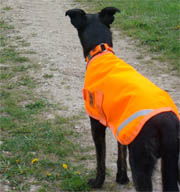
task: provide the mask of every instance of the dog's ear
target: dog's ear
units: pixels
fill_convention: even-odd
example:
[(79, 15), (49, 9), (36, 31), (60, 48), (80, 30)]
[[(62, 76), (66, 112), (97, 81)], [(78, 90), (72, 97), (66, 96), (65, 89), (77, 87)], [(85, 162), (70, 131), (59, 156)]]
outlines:
[(69, 15), (68, 16), (70, 17), (72, 25), (77, 29), (81, 29), (85, 26), (86, 20), (86, 15), (85, 11), (84, 11), (81, 9), (71, 9), (67, 11), (66, 10), (65, 16)]
[(120, 12), (120, 10), (116, 8), (112, 7), (107, 7), (103, 9), (102, 9), (100, 13), (99, 12), (99, 17), (102, 23), (104, 24), (109, 28), (110, 28), (110, 24), (112, 24), (114, 20), (114, 15), (116, 12)]

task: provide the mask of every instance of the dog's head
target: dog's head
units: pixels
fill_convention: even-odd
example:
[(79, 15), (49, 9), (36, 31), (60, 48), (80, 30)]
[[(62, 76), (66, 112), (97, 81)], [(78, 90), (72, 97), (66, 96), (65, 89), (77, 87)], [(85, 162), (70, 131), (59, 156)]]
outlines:
[(110, 44), (108, 45), (112, 47), (112, 35), (110, 29), (110, 25), (113, 23), (114, 19), (114, 15), (116, 12), (120, 12), (120, 10), (116, 8), (112, 7), (107, 7), (103, 9), (98, 13), (94, 14), (86, 14), (84, 10), (80, 9), (71, 9), (66, 12), (66, 17), (67, 15), (70, 17), (72, 25), (77, 29), (80, 40), (84, 51), (84, 55), (85, 57), (88, 55), (89, 51), (96, 47), (98, 44), (105, 43)]

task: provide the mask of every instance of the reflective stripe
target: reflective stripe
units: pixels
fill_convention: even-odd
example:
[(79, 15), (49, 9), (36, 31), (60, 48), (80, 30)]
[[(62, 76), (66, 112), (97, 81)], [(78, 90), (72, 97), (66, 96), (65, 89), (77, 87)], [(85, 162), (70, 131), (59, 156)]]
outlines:
[(146, 115), (152, 112), (154, 110), (150, 109), (145, 109), (147, 110), (142, 110), (135, 113), (125, 120), (118, 128), (117, 132), (117, 136), (118, 136), (120, 131), (129, 123), (135, 119), (141, 116)]

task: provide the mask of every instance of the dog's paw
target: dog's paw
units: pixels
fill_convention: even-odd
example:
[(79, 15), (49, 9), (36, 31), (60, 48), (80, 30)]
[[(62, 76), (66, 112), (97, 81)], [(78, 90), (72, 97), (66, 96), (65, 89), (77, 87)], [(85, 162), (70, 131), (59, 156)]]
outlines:
[(129, 182), (129, 178), (128, 178), (127, 174), (118, 174), (117, 172), (116, 178), (116, 182), (120, 184), (127, 184)]
[(99, 179), (91, 179), (88, 181), (88, 185), (89, 184), (91, 188), (101, 188), (103, 184), (103, 181)]

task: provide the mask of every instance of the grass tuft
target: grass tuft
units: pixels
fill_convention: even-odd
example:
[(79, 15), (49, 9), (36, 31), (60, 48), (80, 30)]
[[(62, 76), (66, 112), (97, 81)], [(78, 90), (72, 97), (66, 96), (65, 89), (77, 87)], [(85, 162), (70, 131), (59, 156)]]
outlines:
[(16, 63), (23, 63), (28, 61), (30, 60), (26, 57), (20, 56), (20, 54), (13, 48), (3, 48), (0, 53), (0, 63), (5, 63), (9, 62)]
[(87, 183), (87, 178), (84, 178), (84, 176), (82, 176), (78, 168), (76, 167), (70, 167), (66, 168), (65, 167), (62, 171), (61, 169), (61, 176), (63, 179), (61, 183), (61, 186), (62, 190), (69, 191), (88, 191), (89, 189), (89, 187)]
[(5, 7), (4, 6), (3, 10), (8, 11), (12, 10), (13, 9), (9, 6)]

